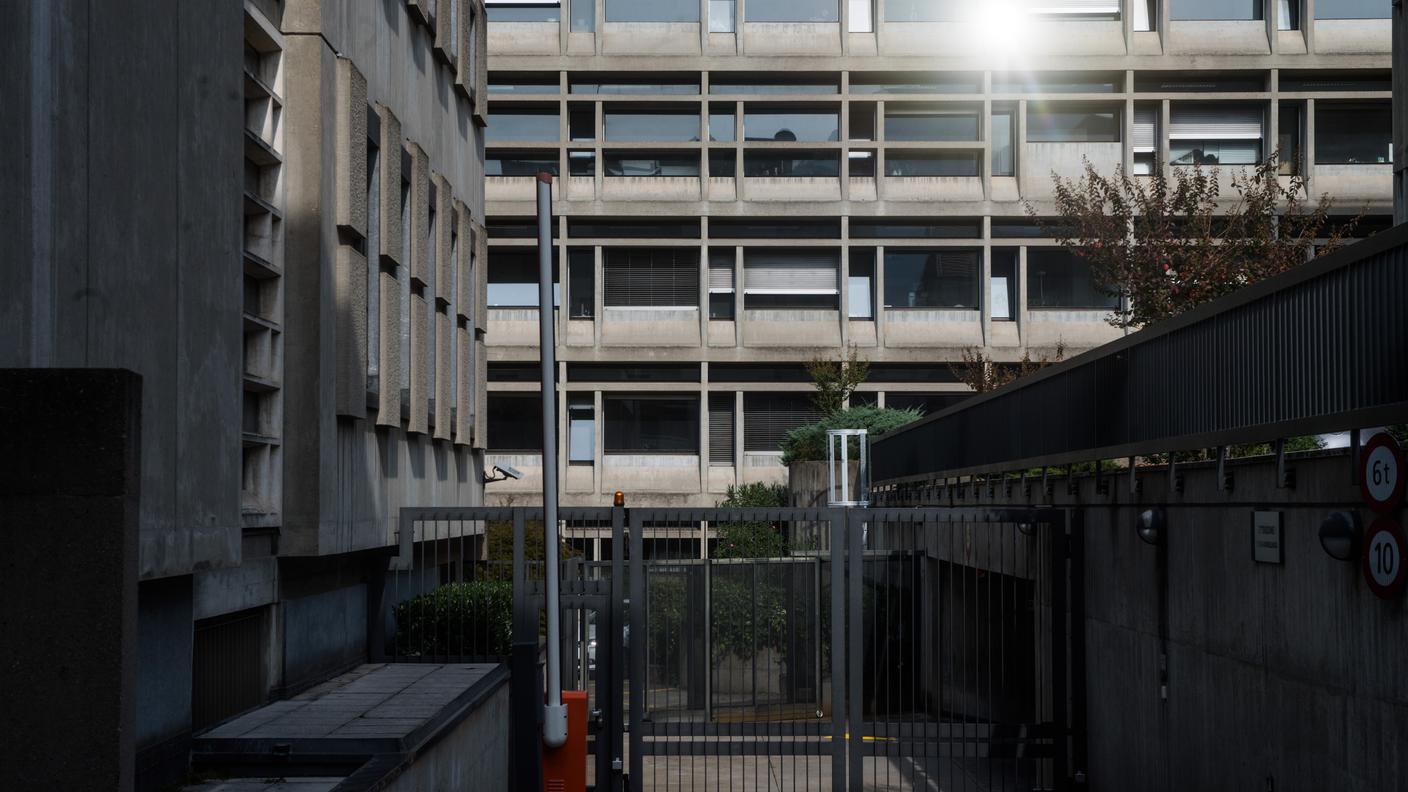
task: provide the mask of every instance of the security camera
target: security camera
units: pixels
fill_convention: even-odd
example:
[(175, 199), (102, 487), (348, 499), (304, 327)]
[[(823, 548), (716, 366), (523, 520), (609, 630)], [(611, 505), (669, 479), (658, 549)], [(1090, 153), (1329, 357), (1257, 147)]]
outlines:
[(521, 471), (511, 466), (505, 466), (495, 465), (492, 470), (490, 475), (483, 476), (483, 483), (488, 483), (512, 479), (517, 480), (522, 479), (524, 475)]

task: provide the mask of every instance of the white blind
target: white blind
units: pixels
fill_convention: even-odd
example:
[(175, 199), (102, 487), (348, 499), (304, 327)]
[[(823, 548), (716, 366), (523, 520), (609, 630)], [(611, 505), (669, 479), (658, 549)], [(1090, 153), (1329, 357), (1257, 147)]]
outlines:
[(726, 293), (734, 291), (734, 261), (710, 261), (708, 272), (708, 286), (710, 293)]
[(790, 250), (784, 251), (752, 250), (747, 253), (745, 261), (745, 294), (836, 294), (838, 290), (838, 254), (833, 250)]
[(1068, 15), (1117, 15), (1120, 10), (1120, 3), (1116, 0), (1032, 0), (1029, 5), (1029, 12), (1033, 14)]
[(1158, 112), (1157, 108), (1135, 108), (1133, 122), (1133, 150), (1137, 152), (1151, 152), (1155, 150), (1157, 145), (1157, 134)]
[(1229, 105), (1225, 106), (1204, 106), (1182, 107), (1175, 106), (1171, 108), (1169, 135), (1171, 139), (1262, 139), (1263, 113), (1261, 107)]

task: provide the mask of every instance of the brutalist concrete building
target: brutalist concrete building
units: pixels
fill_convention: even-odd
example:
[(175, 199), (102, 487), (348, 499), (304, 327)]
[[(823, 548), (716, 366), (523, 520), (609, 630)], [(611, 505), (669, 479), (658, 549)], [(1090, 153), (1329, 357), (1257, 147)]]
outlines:
[(385, 573), (402, 505), (481, 503), (483, 448), (483, 128), (486, 113), (484, 8), (478, 0), (347, 3), (312, 0), (251, 0), (241, 2), (25, 3), (12, 6), (1, 57), (6, 103), (3, 230), (10, 242), (0, 270), (1, 368), (128, 368), (141, 375), (139, 566), (135, 747), (138, 788), (162, 785), (184, 773), (192, 734), (245, 709), (304, 689), (367, 659), (373, 595)]
[(1346, 216), (1367, 212), (1363, 230), (1384, 226), (1392, 207), (1389, 0), (1059, 0), (1000, 3), (953, 0), (586, 0), (490, 3), (487, 165), (488, 455), (528, 473), (523, 480), (489, 485), (488, 500), (531, 500), (538, 484), (533, 174), (553, 172), (558, 273), (559, 428), (565, 503), (603, 504), (619, 489), (635, 504), (713, 505), (731, 483), (786, 480), (776, 447), (787, 430), (811, 418), (804, 361), (855, 346), (873, 364), (870, 380), (851, 402), (940, 410), (965, 395), (948, 364), (972, 346), (1001, 362), (1046, 355), (1060, 342), (1073, 354), (1118, 334), (1103, 320), (1115, 301), (1094, 289), (1082, 263), (1044, 237), (1033, 217), (1051, 214), (1052, 174), (1078, 176), (1087, 160), (1101, 171), (1218, 166), (1228, 190), (1234, 170), (1280, 151), (1284, 175), (1304, 174), (1312, 194), (1331, 193)]

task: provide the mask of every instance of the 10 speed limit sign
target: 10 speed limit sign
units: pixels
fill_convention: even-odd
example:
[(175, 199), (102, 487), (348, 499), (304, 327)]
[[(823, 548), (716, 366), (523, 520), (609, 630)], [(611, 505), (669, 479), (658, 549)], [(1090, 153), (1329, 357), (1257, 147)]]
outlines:
[(1405, 544), (1403, 535), (1395, 519), (1388, 517), (1379, 517), (1370, 527), (1364, 547), (1363, 565), (1365, 578), (1372, 591), (1382, 599), (1396, 596), (1405, 584), (1404, 554)]
[(1399, 503), (1404, 494), (1403, 461), (1397, 442), (1388, 433), (1379, 433), (1370, 439), (1361, 451), (1360, 470), (1361, 494), (1367, 505), (1377, 513), (1386, 513)]

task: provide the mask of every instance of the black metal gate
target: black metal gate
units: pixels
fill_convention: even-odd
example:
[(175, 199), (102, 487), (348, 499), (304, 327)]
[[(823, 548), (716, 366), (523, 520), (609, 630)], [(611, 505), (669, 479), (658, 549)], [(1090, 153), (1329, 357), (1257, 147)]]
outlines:
[[(589, 690), (592, 779), (597, 790), (977, 790), (1067, 789), (1082, 758), (1083, 669), (1080, 636), (1079, 558), (1071, 558), (1067, 512), (1054, 509), (601, 509), (561, 509), (564, 558), (561, 595), (565, 687)], [(385, 659), (404, 661), (513, 661), (515, 709), (535, 714), (541, 703), (542, 605), (541, 508), (403, 509), (400, 550), (384, 592)], [(512, 583), (512, 641), (471, 638), (495, 630), (490, 611), (471, 613), (472, 626), (428, 629), (411, 614), (428, 593), (457, 581), (507, 579)], [(536, 786), (529, 774), (537, 746), (537, 718), (518, 717), (513, 728), (522, 789)], [(511, 538), (511, 559), (500, 548)]]

